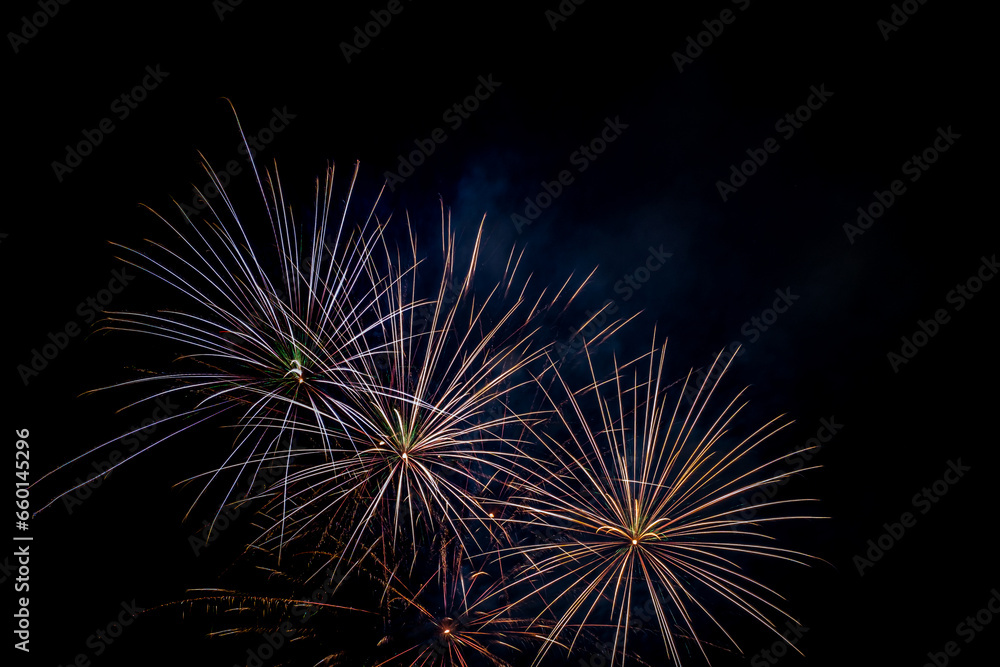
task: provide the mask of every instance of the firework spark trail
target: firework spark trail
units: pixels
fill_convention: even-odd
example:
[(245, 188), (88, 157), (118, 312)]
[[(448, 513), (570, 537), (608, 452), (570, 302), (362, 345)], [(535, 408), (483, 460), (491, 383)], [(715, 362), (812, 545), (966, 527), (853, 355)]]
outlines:
[[(611, 664), (625, 662), (633, 598), (650, 597), (666, 652), (677, 662), (680, 655), (670, 617), (677, 614), (679, 630), (691, 636), (707, 661), (693, 616), (703, 615), (739, 649), (735, 641), (685, 580), (693, 580), (779, 634), (762, 607), (787, 615), (768, 599), (778, 594), (740, 572), (734, 555), (757, 555), (800, 563), (805, 554), (761, 543), (771, 537), (750, 527), (761, 522), (815, 517), (781, 515), (748, 521), (736, 519), (733, 501), (744, 492), (785, 478), (794, 473), (766, 472), (780, 457), (744, 471), (749, 454), (786, 425), (771, 421), (735, 445), (724, 445), (729, 426), (745, 404), (737, 405), (741, 392), (705, 427), (705, 409), (728, 363), (713, 381), (699, 387), (692, 405), (682, 410), (683, 388), (672, 409), (664, 385), (665, 344), (615, 370), (610, 380), (598, 381), (587, 350), (591, 383), (573, 393), (557, 370), (553, 370), (567, 399), (559, 402), (548, 389), (544, 391), (555, 409), (557, 426), (569, 434), (559, 439), (547, 429), (529, 427), (550, 456), (521, 496), (507, 502), (524, 517), (510, 520), (566, 540), (517, 545), (501, 550), (500, 559), (523, 558), (529, 563), (509, 587), (527, 586), (529, 592), (520, 599), (542, 598), (545, 606), (536, 618), (555, 613), (556, 620), (547, 638), (554, 641), (571, 631), (570, 651), (585, 628), (606, 623), (591, 617), (609, 612), (606, 625), (615, 631)], [(589, 394), (595, 406), (584, 409), (581, 397)], [(552, 646), (542, 647), (533, 664), (538, 664)], [(789, 502), (756, 504), (759, 509)], [(640, 362), (648, 357), (648, 367), (640, 368)], [(632, 380), (624, 374), (630, 365)], [(712, 366), (720, 365), (721, 352)]]
[[(486, 664), (496, 667), (509, 667), (525, 648), (543, 639), (530, 627), (531, 617), (517, 613), (504, 589), (505, 575), (475, 567), (455, 538), (448, 538), (435, 547), (413, 572), (372, 552), (352, 563), (348, 572), (327, 568), (325, 580), (310, 593), (299, 563), (291, 559), (281, 569), (260, 568), (267, 574), (269, 593), (250, 593), (225, 587), (191, 589), (188, 598), (156, 607), (165, 611), (177, 607), (210, 615), (214, 620), (210, 637), (246, 636), (254, 638), (283, 629), (290, 647), (281, 664), (358, 665), (409, 667), (464, 667)], [(360, 623), (355, 632), (344, 635), (344, 627), (352, 618)]]
[[(759, 447), (786, 426), (778, 417), (733, 444), (729, 432), (744, 406), (741, 391), (714, 416), (707, 409), (729, 362), (714, 359), (708, 378), (685, 409), (689, 373), (674, 404), (664, 377), (666, 343), (620, 366), (608, 379), (598, 381), (589, 346), (611, 337), (626, 321), (614, 321), (583, 343), (590, 378), (577, 392), (547, 355), (552, 343), (541, 341), (542, 320), (564, 313), (591, 277), (574, 287), (572, 275), (551, 295), (528, 296), (531, 276), (521, 280), (521, 253), (509, 252), (501, 279), (477, 292), (485, 223), (480, 220), (468, 257), (461, 257), (449, 213), (441, 206), (441, 274), (434, 277), (430, 298), (419, 290), (426, 268), (407, 218), (408, 249), (391, 248), (375, 213), (380, 197), (359, 225), (347, 224), (349, 206), (359, 168), (356, 162), (339, 221), (333, 213), (333, 166), (316, 182), (313, 218), (303, 227), (293, 216), (276, 169), (260, 172), (250, 159), (272, 237), (274, 256), (258, 255), (253, 243), (260, 225), (241, 218), (214, 171), (201, 159), (222, 200), (217, 209), (207, 202), (206, 219), (191, 219), (180, 205), (180, 224), (150, 210), (173, 234), (169, 242), (147, 240), (142, 249), (115, 244), (128, 258), (123, 260), (164, 284), (187, 305), (155, 312), (108, 313), (102, 329), (147, 335), (179, 347), (182, 369), (114, 384), (118, 388), (152, 388), (146, 396), (122, 409), (177, 394), (188, 397), (188, 409), (157, 420), (168, 432), (106, 470), (103, 474), (181, 433), (214, 423), (232, 429), (214, 466), (181, 482), (204, 482), (188, 513), (220, 482), (225, 492), (206, 537), (226, 505), (249, 476), (251, 487), (263, 468), (280, 470), (279, 481), (238, 502), (262, 501), (262, 533), (248, 548), (263, 557), (295, 557), (364, 573), (384, 584), (381, 598), (364, 610), (351, 605), (325, 605), (331, 609), (388, 613), (389, 606), (415, 614), (432, 627), (432, 640), (402, 633), (385, 637), (393, 655), (379, 664), (468, 665), (486, 658), (492, 665), (506, 665), (490, 647), (514, 648), (530, 639), (541, 645), (533, 664), (540, 663), (554, 646), (571, 653), (584, 632), (614, 634), (610, 665), (623, 664), (628, 655), (633, 600), (647, 598), (666, 652), (679, 663), (681, 639), (694, 641), (707, 661), (699, 620), (740, 648), (715, 615), (731, 605), (780, 636), (769, 615), (785, 614), (773, 600), (782, 596), (745, 574), (740, 563), (745, 555), (802, 563), (806, 555), (767, 543), (772, 538), (759, 526), (772, 521), (814, 518), (781, 513), (796, 500), (758, 502), (752, 509), (772, 511), (752, 521), (735, 518), (740, 495), (795, 474), (772, 470), (779, 458), (754, 465)], [(216, 590), (202, 599), (274, 609), (303, 603), (293, 596), (245, 596)], [(435, 571), (420, 580), (421, 557), (441, 551)], [(547, 407), (527, 406), (515, 394), (537, 392)], [(113, 440), (60, 466), (41, 480), (107, 445)], [(548, 538), (532, 544), (524, 538), (543, 530)], [(520, 619), (512, 611), (536, 605)]]
[[(314, 524), (340, 520), (350, 533), (341, 558), (349, 558), (363, 541), (383, 539), (393, 547), (402, 535), (416, 556), (421, 530), (429, 536), (444, 530), (462, 540), (478, 541), (469, 525), (490, 518), (479, 497), (496, 475), (514, 476), (521, 453), (518, 440), (504, 434), (512, 428), (522, 429), (535, 415), (511, 410), (506, 402), (510, 393), (533, 381), (524, 369), (544, 357), (545, 346), (536, 344), (534, 322), (569, 294), (569, 278), (550, 301), (544, 289), (534, 302), (527, 297), (528, 281), (517, 281), (518, 254), (510, 253), (502, 279), (479, 300), (473, 287), (481, 250), (483, 226), (479, 225), (466, 269), (459, 271), (455, 235), (442, 203), (443, 269), (434, 300), (420, 300), (414, 278), (407, 289), (404, 277), (418, 268), (416, 239), (410, 234), (411, 262), (407, 266), (386, 246), (387, 281), (393, 286), (378, 319), (385, 345), (360, 358), (359, 380), (351, 389), (361, 414), (351, 426), (353, 446), (317, 464), (307, 464), (288, 477), (289, 485), (299, 487), (287, 495), (298, 502), (294, 509), (281, 512), (281, 520), (298, 525), (291, 538), (304, 534)], [(422, 311), (428, 324), (424, 329), (418, 320)], [(354, 510), (353, 516), (343, 516), (345, 508)]]
[[(180, 226), (154, 212), (176, 238), (172, 244), (148, 240), (145, 250), (114, 244), (128, 254), (124, 261), (161, 281), (187, 303), (187, 309), (147, 313), (109, 312), (101, 329), (139, 333), (167, 340), (185, 349), (177, 362), (196, 364), (197, 371), (171, 372), (123, 382), (104, 389), (160, 383), (165, 385), (127, 408), (171, 394), (191, 395), (197, 402), (190, 409), (154, 422), (176, 428), (109, 469), (104, 474), (182, 431), (224, 413), (230, 415), (227, 424), (236, 428), (232, 449), (222, 465), (206, 474), (209, 479), (192, 504), (192, 509), (223, 470), (236, 471), (221, 506), (226, 504), (240, 479), (250, 472), (255, 478), (264, 459), (280, 458), (288, 470), (293, 454), (292, 436), (302, 424), (310, 424), (328, 453), (341, 448), (340, 440), (358, 431), (347, 426), (365, 415), (356, 409), (354, 386), (364, 366), (357, 361), (371, 354), (368, 345), (393, 313), (374, 310), (393, 285), (387, 281), (373, 282), (372, 259), (384, 227), (373, 222), (377, 198), (364, 223), (354, 230), (345, 221), (358, 167), (354, 171), (332, 246), (328, 245), (334, 168), (329, 166), (322, 184), (317, 180), (312, 235), (306, 240), (285, 203), (278, 174), (260, 173), (250, 158), (274, 238), (279, 268), (275, 277), (269, 275), (223, 186), (205, 158), (202, 165), (221, 196), (224, 216), (208, 202), (205, 221), (192, 220), (175, 201), (183, 221)], [(115, 441), (110, 441), (54, 469), (50, 474)]]
[(506, 581), (503, 576), (495, 577), (489, 572), (474, 568), (457, 541), (453, 540), (443, 546), (433, 572), (414, 586), (408, 584), (397, 571), (392, 571), (387, 582), (387, 591), (391, 594), (388, 608), (400, 607), (394, 614), (396, 618), (383, 642), (391, 648), (393, 655), (377, 663), (376, 667), (390, 664), (411, 667), (453, 666), (466, 667), (473, 664), (488, 664), (498, 667), (509, 667), (509, 663), (497, 654), (499, 650), (507, 650), (517, 655), (527, 643), (540, 640), (537, 632), (528, 630), (529, 619), (517, 615), (504, 590)]

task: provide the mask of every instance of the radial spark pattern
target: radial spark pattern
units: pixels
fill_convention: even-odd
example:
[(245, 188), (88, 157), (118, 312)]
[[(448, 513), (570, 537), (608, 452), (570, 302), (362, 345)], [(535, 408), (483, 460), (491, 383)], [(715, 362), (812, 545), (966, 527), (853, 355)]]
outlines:
[[(456, 665), (557, 662), (559, 654), (576, 655), (594, 640), (610, 636), (610, 664), (633, 657), (637, 625), (660, 638), (668, 659), (680, 663), (683, 642), (692, 641), (707, 661), (711, 633), (736, 643), (720, 619), (720, 609), (741, 612), (775, 632), (779, 595), (749, 574), (744, 562), (756, 557), (802, 563), (805, 555), (775, 545), (765, 528), (773, 521), (802, 518), (785, 512), (790, 500), (754, 504), (756, 519), (739, 519), (739, 498), (787, 477), (764, 452), (766, 441), (787, 425), (776, 419), (740, 438), (730, 432), (741, 423), (742, 392), (717, 410), (713, 396), (729, 362), (717, 357), (704, 384), (666, 380), (664, 343), (599, 379), (588, 345), (583, 348), (589, 379), (573, 391), (564, 366), (550, 362), (545, 331), (588, 282), (533, 292), (517, 251), (498, 254), (499, 279), (482, 281), (484, 221), (465, 254), (442, 203), (440, 263), (423, 258), (408, 218), (398, 227), (409, 239), (402, 250), (387, 240), (390, 220), (375, 217), (378, 200), (361, 220), (349, 221), (348, 206), (357, 173), (356, 165), (338, 221), (333, 214), (333, 166), (316, 185), (311, 220), (296, 221), (275, 170), (262, 173), (250, 159), (264, 208), (242, 219), (218, 177), (204, 162), (221, 203), (207, 203), (203, 216), (158, 216), (170, 239), (122, 249), (123, 259), (169, 288), (178, 305), (158, 311), (110, 313), (103, 328), (150, 336), (179, 354), (172, 368), (114, 386), (145, 392), (135, 405), (175, 396), (186, 407), (153, 423), (163, 433), (113, 468), (181, 433), (204, 442), (205, 469), (188, 480), (202, 484), (194, 503), (218, 487), (219, 505), (257, 501), (259, 536), (245, 551), (255, 567), (297, 587), (280, 595), (211, 590), (191, 598), (252, 619), (227, 634), (279, 627), (315, 598), (299, 595), (322, 573), (332, 585), (309, 615), (336, 612), (332, 628), (304, 623), (296, 638), (315, 664)], [(588, 336), (591, 347), (618, 331), (620, 320)]]
[[(750, 555), (802, 562), (803, 554), (774, 546), (759, 524), (800, 517), (784, 515), (740, 520), (738, 498), (765, 484), (778, 482), (792, 473), (768, 472), (779, 459), (759, 462), (755, 450), (785, 425), (773, 420), (740, 440), (728, 432), (742, 407), (739, 395), (713, 415), (709, 403), (722, 372), (716, 373), (717, 357), (703, 386), (690, 387), (690, 374), (673, 397), (665, 384), (665, 345), (616, 370), (610, 380), (598, 381), (591, 364), (591, 383), (574, 393), (558, 373), (555, 390), (547, 393), (557, 416), (544, 427), (533, 430), (550, 457), (510, 506), (522, 514), (518, 521), (540, 539), (506, 549), (503, 558), (524, 558), (529, 562), (517, 582), (531, 589), (524, 599), (539, 596), (546, 601), (537, 619), (557, 619), (548, 636), (573, 646), (586, 628), (608, 627), (612, 635), (611, 664), (621, 664), (627, 655), (629, 630), (638, 624), (657, 628), (670, 658), (679, 662), (678, 636), (689, 636), (702, 648), (697, 616), (706, 619), (732, 641), (713, 611), (716, 602), (734, 606), (778, 633), (768, 614), (783, 612), (771, 601), (777, 594), (743, 572), (739, 561)], [(790, 501), (756, 504), (756, 510), (771, 510)], [(647, 619), (635, 618), (632, 610), (638, 607), (651, 609)], [(539, 654), (536, 664), (552, 648), (550, 643)]]

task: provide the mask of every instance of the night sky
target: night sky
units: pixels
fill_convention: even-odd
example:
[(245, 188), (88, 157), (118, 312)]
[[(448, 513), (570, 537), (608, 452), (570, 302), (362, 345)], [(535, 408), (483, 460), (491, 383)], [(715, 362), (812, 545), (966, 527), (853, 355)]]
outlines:
[[(777, 490), (778, 496), (819, 498), (811, 511), (831, 518), (782, 527), (781, 540), (826, 562), (759, 569), (807, 630), (794, 641), (805, 654), (767, 659), (774, 640), (745, 616), (723, 614), (746, 655), (715, 648), (713, 665), (924, 665), (934, 656), (967, 666), (992, 664), (1000, 641), (1000, 616), (970, 633), (968, 624), (1000, 588), (996, 549), (996, 315), (999, 298), (992, 121), (985, 120), (995, 76), (984, 66), (996, 28), (981, 9), (939, 2), (865, 3), (862, 10), (833, 3), (699, 2), (661, 8), (617, 2), (461, 5), (457, 8), (422, 2), (274, 3), (55, 3), (48, 18), (38, 3), (17, 1), (7, 14), (8, 202), (0, 250), (7, 288), (8, 432), (29, 428), (32, 479), (132, 428), (149, 413), (117, 410), (133, 399), (127, 391), (80, 394), (131, 377), (130, 370), (169, 363), (173, 350), (127, 335), (90, 335), (97, 314), (86, 301), (113, 287), (109, 308), (155, 308), (165, 291), (151, 279), (126, 271), (111, 243), (134, 244), (165, 230), (140, 203), (166, 213), (173, 198), (190, 206), (207, 177), (199, 168), (199, 151), (220, 171), (235, 160), (231, 194), (245, 216), (263, 222), (228, 97), (265, 166), (277, 161), (287, 195), (308, 211), (315, 178), (333, 161), (341, 188), (361, 161), (351, 211), (360, 218), (388, 180), (378, 212), (411, 222), (425, 251), (439, 247), (441, 197), (462, 241), (469, 241), (485, 213), (486, 271), (500, 267), (514, 244), (540, 287), (597, 271), (552, 334), (564, 346), (578, 325), (610, 300), (611, 319), (637, 317), (593, 353), (605, 370), (667, 336), (670, 373), (708, 367), (718, 350), (744, 346), (723, 384), (730, 395), (749, 384), (748, 418), (760, 423), (783, 412), (796, 421), (773, 446), (791, 452), (819, 434), (832, 434), (812, 461), (821, 467)], [(148, 609), (217, 583), (237, 555), (248, 519), (196, 558), (189, 541), (205, 514), (182, 520), (195, 492), (173, 484), (220, 463), (209, 444), (177, 438), (115, 471), (70, 512), (60, 501), (31, 520), (31, 650), (15, 664), (68, 665), (81, 653), (94, 665), (243, 664), (233, 645), (203, 639), (205, 627), (170, 614), (142, 615), (109, 645), (87, 639), (131, 602)], [(99, 451), (31, 489), (36, 510), (102, 459)], [(907, 511), (912, 525), (868, 566), (858, 560)], [(23, 370), (51, 339), (66, 345), (36, 373)]]

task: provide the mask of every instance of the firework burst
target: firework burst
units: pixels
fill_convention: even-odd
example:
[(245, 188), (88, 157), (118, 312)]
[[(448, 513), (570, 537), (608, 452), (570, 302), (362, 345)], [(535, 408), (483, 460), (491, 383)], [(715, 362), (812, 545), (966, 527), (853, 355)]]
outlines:
[[(376, 320), (381, 324), (378, 339), (384, 341), (359, 358), (356, 381), (349, 392), (357, 413), (344, 447), (315, 463), (307, 463), (287, 478), (294, 509), (284, 508), (262, 545), (281, 537), (279, 525), (295, 525), (291, 538), (307, 534), (318, 524), (326, 533), (332, 521), (350, 533), (342, 558), (351, 558), (360, 545), (381, 541), (384, 549), (395, 549), (400, 538), (415, 558), (422, 536), (430, 543), (443, 534), (476, 541), (474, 525), (490, 527), (489, 512), (480, 501), (490, 483), (513, 476), (514, 461), (521, 457), (518, 439), (535, 415), (511, 407), (508, 398), (523, 385), (534, 381), (524, 370), (543, 357), (545, 346), (536, 343), (534, 323), (568, 294), (569, 279), (550, 301), (544, 290), (534, 299), (527, 298), (528, 282), (517, 279), (519, 256), (510, 253), (501, 279), (478, 297), (473, 285), (483, 243), (481, 222), (465, 268), (460, 268), (450, 216), (442, 206), (443, 268), (433, 298), (421, 299), (417, 293), (417, 245), (411, 234), (409, 261), (405, 264), (386, 247), (385, 279), (391, 286)], [(300, 431), (309, 431), (309, 425), (298, 424)]]
[(416, 577), (397, 568), (389, 573), (387, 584), (387, 634), (381, 642), (391, 655), (379, 659), (376, 665), (397, 665), (401, 667), (466, 667), (479, 664), (497, 667), (509, 667), (510, 663), (501, 655), (520, 656), (527, 645), (539, 639), (537, 632), (527, 630), (529, 619), (517, 614), (508, 594), (504, 577), (473, 566), (456, 539), (441, 546), (436, 559), (426, 564), (431, 571), (413, 585), (406, 582)]
[[(250, 224), (240, 219), (221, 182), (206, 160), (203, 165), (222, 201), (214, 207), (208, 197), (198, 192), (207, 205), (205, 219), (194, 219), (177, 203), (182, 222), (177, 224), (154, 212), (173, 234), (172, 242), (147, 241), (144, 248), (130, 248), (116, 244), (124, 253), (123, 260), (166, 285), (183, 302), (183, 309), (108, 313), (103, 330), (132, 332), (165, 340), (183, 350), (176, 362), (187, 367), (177, 372), (157, 373), (118, 384), (113, 387), (155, 387), (128, 408), (169, 396), (187, 396), (190, 407), (143, 427), (162, 427), (166, 433), (115, 465), (120, 465), (172, 437), (212, 419), (235, 429), (231, 446), (220, 450), (221, 465), (198, 477), (207, 479), (195, 504), (224, 471), (231, 474), (222, 504), (229, 499), (240, 479), (255, 480), (264, 461), (291, 469), (295, 436), (307, 423), (327, 453), (339, 447), (339, 441), (352, 432), (347, 426), (362, 418), (351, 399), (356, 382), (371, 383), (357, 376), (374, 334), (383, 324), (380, 319), (393, 317), (380, 302), (390, 284), (372, 282), (371, 262), (383, 229), (373, 218), (377, 199), (364, 223), (355, 228), (347, 222), (347, 211), (357, 172), (355, 167), (340, 220), (332, 219), (333, 165), (316, 184), (313, 219), (308, 232), (294, 220), (291, 208), (286, 203), (277, 171), (260, 173), (251, 159), (276, 253), (264, 258), (254, 251), (256, 236), (248, 231), (262, 227), (259, 215)], [(109, 445), (111, 441), (82, 454), (68, 464)]]
[[(759, 523), (805, 517), (778, 514), (748, 521), (737, 518), (739, 496), (763, 485), (781, 481), (792, 473), (769, 471), (778, 460), (750, 464), (753, 451), (786, 425), (774, 419), (736, 443), (727, 432), (745, 403), (738, 405), (742, 391), (712, 418), (706, 408), (727, 365), (717, 356), (711, 371), (722, 365), (717, 378), (694, 388), (692, 402), (686, 407), (684, 396), (692, 382), (689, 374), (676, 400), (668, 395), (664, 374), (665, 343), (631, 363), (617, 366), (610, 380), (598, 381), (590, 362), (590, 384), (573, 393), (557, 371), (556, 390), (567, 396), (563, 401), (547, 390), (557, 417), (545, 428), (531, 429), (550, 457), (519, 496), (509, 504), (522, 515), (515, 520), (543, 538), (539, 543), (519, 544), (502, 551), (501, 558), (520, 557), (529, 562), (513, 584), (530, 588), (524, 599), (538, 596), (546, 602), (536, 619), (556, 618), (547, 639), (564, 641), (571, 649), (585, 629), (606, 628), (613, 634), (611, 665), (625, 662), (634, 606), (646, 602), (670, 659), (679, 662), (678, 637), (690, 635), (707, 661), (696, 617), (704, 618), (740, 648), (718, 620), (713, 603), (698, 595), (702, 591), (736, 607), (778, 634), (767, 613), (785, 614), (770, 600), (780, 595), (743, 573), (740, 558), (759, 556), (801, 563), (806, 555), (770, 545)], [(776, 501), (757, 504), (756, 510), (773, 510), (792, 501)], [(550, 642), (537, 654), (536, 665), (552, 647)]]
[[(155, 215), (173, 233), (170, 241), (123, 249), (125, 261), (157, 279), (184, 303), (175, 310), (109, 313), (103, 328), (151, 336), (179, 349), (176, 372), (156, 373), (114, 386), (148, 389), (144, 398), (126, 407), (177, 395), (188, 407), (142, 428), (165, 426), (166, 433), (111, 468), (207, 421), (231, 428), (207, 470), (186, 481), (204, 483), (191, 508), (218, 485), (221, 504), (262, 500), (259, 537), (248, 546), (297, 587), (288, 595), (245, 595), (231, 591), (205, 591), (195, 601), (252, 616), (239, 631), (258, 632), (308, 604), (298, 593), (322, 572), (349, 572), (353, 578), (346, 593), (338, 579), (322, 609), (361, 629), (359, 643), (331, 650), (323, 625), (304, 627), (299, 639), (317, 639), (315, 664), (442, 665), (507, 664), (497, 652), (517, 660), (527, 644), (540, 644), (533, 665), (557, 649), (572, 653), (582, 637), (612, 636), (610, 665), (622, 664), (630, 653), (637, 603), (642, 602), (670, 660), (680, 662), (682, 639), (694, 642), (705, 659), (709, 631), (740, 647), (720, 621), (722, 608), (742, 612), (775, 633), (778, 594), (749, 575), (742, 562), (749, 556), (802, 563), (806, 555), (772, 545), (764, 524), (803, 517), (783, 513), (792, 501), (758, 502), (754, 521), (739, 519), (739, 496), (789, 477), (760, 455), (761, 445), (788, 424), (774, 419), (741, 440), (729, 434), (743, 408), (742, 391), (718, 412), (709, 403), (730, 362), (716, 358), (704, 384), (666, 382), (664, 342), (599, 380), (585, 342), (589, 381), (576, 392), (547, 356), (544, 321), (572, 302), (589, 279), (532, 295), (517, 252), (500, 255), (501, 277), (482, 288), (483, 220), (466, 257), (442, 202), (440, 272), (429, 279), (408, 219), (408, 248), (392, 248), (373, 206), (361, 224), (348, 224), (347, 212), (357, 173), (356, 164), (338, 222), (332, 206), (334, 167), (316, 182), (313, 218), (301, 225), (286, 202), (277, 170), (260, 172), (250, 158), (265, 213), (242, 221), (208, 161), (202, 163), (222, 201), (197, 220), (180, 209), (180, 223)], [(274, 254), (258, 255), (258, 230), (268, 227)], [(260, 489), (263, 476), (270, 480), (257, 495), (232, 500), (241, 482)], [(604, 340), (625, 323), (612, 322), (588, 340)], [(574, 339), (602, 314), (603, 308), (578, 329)], [(544, 396), (545, 410), (524, 398)]]

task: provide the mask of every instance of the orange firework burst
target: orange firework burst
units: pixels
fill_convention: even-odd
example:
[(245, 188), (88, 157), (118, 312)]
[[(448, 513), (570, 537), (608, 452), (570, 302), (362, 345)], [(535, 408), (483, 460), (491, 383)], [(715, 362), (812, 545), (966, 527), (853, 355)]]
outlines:
[[(103, 330), (139, 333), (178, 347), (180, 371), (158, 372), (112, 386), (151, 388), (146, 396), (125, 408), (179, 395), (190, 400), (186, 408), (144, 424), (143, 430), (159, 429), (163, 434), (111, 467), (116, 467), (204, 421), (233, 427), (236, 435), (220, 451), (217, 467), (192, 479), (208, 478), (195, 504), (223, 472), (231, 474), (221, 504), (231, 499), (238, 481), (257, 478), (265, 461), (288, 472), (293, 459), (293, 436), (307, 425), (329, 451), (359, 416), (348, 396), (356, 378), (358, 359), (369, 353), (370, 334), (394, 314), (377, 309), (389, 285), (372, 282), (372, 256), (383, 231), (374, 216), (377, 199), (363, 223), (355, 226), (345, 220), (358, 168), (356, 163), (342, 213), (337, 221), (332, 205), (334, 167), (315, 183), (315, 213), (308, 229), (295, 220), (286, 203), (278, 173), (259, 172), (251, 157), (250, 163), (265, 206), (263, 218), (273, 233), (274, 254), (265, 256), (254, 250), (253, 225), (241, 220), (216, 173), (205, 160), (202, 165), (223, 202), (214, 208), (206, 195), (205, 219), (195, 219), (178, 203), (179, 224), (153, 212), (172, 234), (172, 241), (147, 241), (146, 247), (132, 248), (113, 243), (125, 253), (122, 260), (158, 280), (180, 299), (179, 307), (152, 312), (113, 312), (103, 320)], [(64, 466), (118, 441), (118, 437), (71, 460)]]
[[(544, 290), (534, 299), (527, 298), (527, 282), (517, 280), (518, 255), (509, 254), (503, 277), (482, 296), (473, 289), (482, 243), (481, 223), (465, 269), (460, 269), (449, 216), (442, 207), (443, 268), (434, 299), (420, 300), (414, 276), (418, 267), (416, 243), (411, 235), (412, 264), (407, 268), (387, 249), (383, 314), (379, 311), (379, 343), (357, 358), (355, 380), (348, 394), (356, 414), (337, 450), (312, 452), (323, 456), (322, 460), (308, 462), (288, 478), (294, 508), (281, 512), (281, 520), (294, 527), (291, 537), (303, 535), (308, 528), (338, 523), (347, 537), (341, 558), (351, 558), (360, 545), (382, 540), (385, 548), (393, 548), (401, 536), (415, 558), (422, 535), (432, 542), (441, 531), (460, 540), (477, 539), (469, 524), (489, 519), (480, 499), (486, 488), (498, 478), (511, 478), (513, 462), (521, 457), (517, 441), (534, 414), (511, 409), (507, 399), (523, 385), (534, 382), (524, 369), (544, 356), (545, 346), (536, 342), (534, 323), (566, 294), (569, 279), (550, 301)], [(278, 536), (274, 529), (262, 545)], [(309, 432), (309, 425), (299, 424), (300, 432)]]
[(390, 610), (394, 620), (383, 643), (392, 655), (377, 662), (376, 666), (393, 665), (412, 667), (466, 667), (477, 664), (486, 664), (496, 667), (509, 667), (509, 662), (501, 655), (519, 656), (526, 644), (539, 640), (538, 633), (527, 629), (530, 619), (518, 615), (505, 589), (506, 580), (487, 571), (475, 568), (462, 551), (461, 544), (454, 540), (441, 547), (437, 561), (430, 563), (433, 571), (415, 587), (407, 584), (397, 570), (390, 575), (387, 587), (390, 594)]
[[(429, 279), (407, 218), (408, 249), (390, 248), (388, 222), (371, 211), (355, 226), (346, 221), (356, 167), (339, 222), (332, 218), (333, 167), (316, 184), (314, 218), (303, 227), (294, 220), (276, 172), (259, 171), (250, 159), (266, 209), (258, 219), (266, 237), (273, 230), (274, 256), (257, 255), (251, 222), (241, 220), (215, 172), (203, 164), (223, 201), (199, 220), (182, 211), (180, 223), (160, 216), (173, 240), (124, 249), (128, 262), (168, 286), (187, 309), (109, 313), (103, 328), (141, 333), (177, 347), (179, 368), (116, 385), (152, 389), (137, 404), (176, 395), (187, 397), (186, 407), (141, 428), (164, 426), (164, 433), (111, 468), (209, 420), (232, 428), (214, 458), (191, 479), (205, 482), (192, 507), (219, 481), (221, 504), (261, 500), (261, 531), (246, 550), (263, 561), (275, 555), (274, 576), (294, 583), (291, 595), (251, 595), (214, 589), (194, 601), (278, 622), (308, 606), (300, 591), (326, 567), (331, 601), (320, 605), (340, 632), (326, 634), (325, 620), (296, 627), (297, 644), (326, 657), (310, 664), (507, 665), (494, 649), (517, 662), (528, 644), (540, 645), (532, 664), (541, 663), (554, 648), (572, 653), (583, 638), (611, 635), (611, 667), (635, 653), (635, 605), (645, 603), (647, 627), (678, 664), (683, 644), (690, 639), (708, 661), (709, 632), (740, 648), (722, 623), (722, 610), (742, 612), (776, 634), (779, 595), (744, 569), (748, 556), (801, 563), (809, 556), (773, 545), (764, 525), (807, 517), (783, 512), (799, 500), (765, 501), (741, 508), (738, 498), (794, 474), (777, 470), (762, 446), (788, 424), (777, 417), (743, 438), (731, 434), (744, 407), (742, 391), (717, 411), (711, 399), (730, 362), (717, 355), (704, 383), (665, 380), (666, 342), (614, 368), (610, 377), (599, 381), (588, 344), (583, 344), (589, 377), (578, 391), (546, 354), (552, 344), (540, 334), (591, 278), (571, 288), (572, 275), (556, 290), (530, 291), (518, 251), (499, 253), (494, 280), (482, 290), (484, 221), (479, 222), (468, 257), (463, 256), (442, 202), (440, 272)], [(604, 340), (624, 324), (618, 320), (587, 339)], [(256, 495), (234, 498), (237, 485), (250, 481)], [(596, 328), (602, 308), (572, 335)], [(240, 632), (262, 628), (252, 619)]]
[[(689, 374), (678, 398), (670, 398), (664, 378), (665, 345), (619, 368), (609, 380), (598, 381), (587, 351), (591, 382), (582, 390), (573, 393), (557, 370), (558, 388), (567, 396), (563, 401), (546, 392), (556, 411), (553, 429), (532, 429), (551, 460), (510, 504), (526, 517), (515, 520), (547, 536), (541, 543), (516, 545), (502, 552), (501, 558), (522, 557), (530, 563), (511, 585), (529, 585), (526, 597), (539, 596), (546, 601), (537, 618), (556, 617), (547, 639), (565, 641), (572, 649), (584, 628), (611, 627), (614, 635), (611, 664), (625, 661), (633, 604), (648, 600), (667, 653), (677, 662), (679, 634), (690, 635), (706, 658), (695, 617), (704, 616), (738, 647), (696, 588), (708, 591), (779, 633), (765, 612), (783, 613), (770, 599), (778, 594), (741, 572), (739, 556), (761, 556), (797, 562), (806, 555), (766, 544), (770, 538), (757, 525), (765, 522), (809, 517), (780, 515), (747, 521), (737, 518), (737, 497), (753, 489), (783, 479), (793, 473), (768, 471), (779, 459), (748, 466), (749, 454), (785, 425), (773, 420), (735, 443), (727, 431), (745, 403), (738, 404), (742, 391), (712, 419), (705, 412), (719, 378), (698, 387), (689, 406), (684, 407), (684, 393), (692, 379)], [(759, 510), (798, 501), (773, 501), (754, 506)], [(538, 653), (536, 665), (552, 647), (551, 642)], [(559, 429), (569, 433), (565, 438), (551, 434)], [(721, 352), (711, 370), (721, 364)]]

